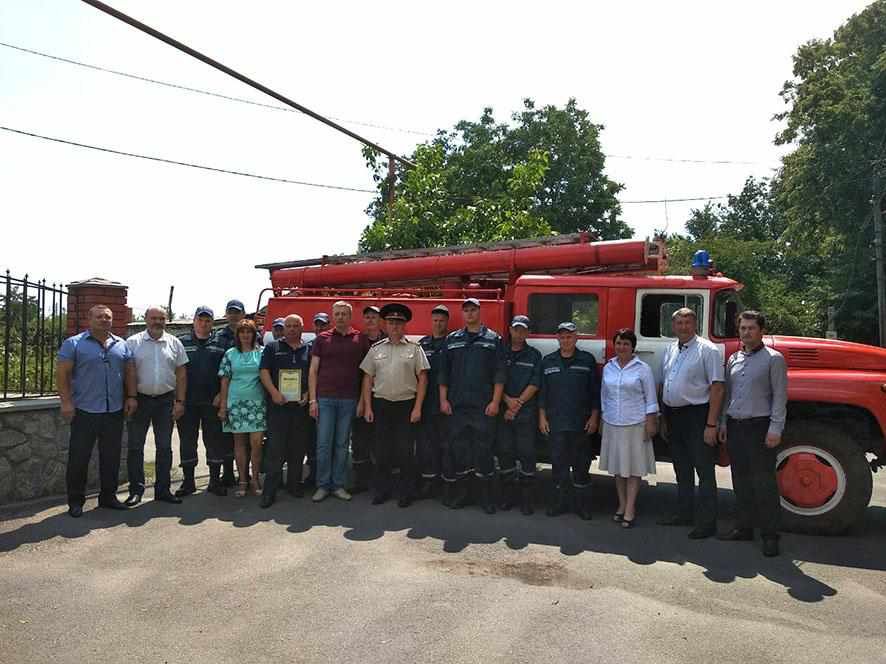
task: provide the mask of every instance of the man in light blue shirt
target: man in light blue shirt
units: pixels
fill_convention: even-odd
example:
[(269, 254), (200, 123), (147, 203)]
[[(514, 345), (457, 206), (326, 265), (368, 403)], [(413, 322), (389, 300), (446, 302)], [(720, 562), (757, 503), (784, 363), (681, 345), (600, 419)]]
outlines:
[(89, 329), (65, 340), (59, 350), (56, 374), (63, 418), (71, 423), (66, 480), (70, 516), (77, 518), (82, 515), (88, 467), (93, 447), (98, 439), (101, 494), (98, 502), (99, 506), (114, 509), (126, 509), (125, 505), (118, 500), (116, 494), (121, 452), (124, 415), (130, 415), (136, 407), (135, 399), (124, 402), (124, 384), (132, 395), (135, 391), (135, 374), (131, 353), (124, 340), (110, 332), (113, 313), (106, 305), (96, 305), (89, 310)]

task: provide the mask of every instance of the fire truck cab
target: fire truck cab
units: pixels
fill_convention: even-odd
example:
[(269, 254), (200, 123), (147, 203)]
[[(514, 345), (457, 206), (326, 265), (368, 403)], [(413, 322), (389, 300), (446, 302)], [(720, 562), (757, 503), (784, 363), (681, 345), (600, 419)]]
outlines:
[[(461, 303), (466, 296), (479, 298), (484, 323), (506, 337), (511, 316), (525, 313), (531, 320), (529, 342), (545, 355), (557, 349), (556, 328), (561, 321), (572, 320), (578, 326), (579, 346), (593, 353), (601, 365), (614, 354), (611, 338), (617, 329), (632, 328), (638, 337), (637, 354), (652, 367), (658, 380), (663, 352), (672, 341), (671, 314), (682, 306), (692, 308), (698, 316), (698, 334), (715, 342), (725, 359), (738, 348), (736, 317), (741, 310), (739, 283), (714, 272), (704, 251), (696, 258), (691, 276), (664, 275), (668, 256), (663, 241), (591, 242), (584, 233), (544, 239), (459, 247), (331, 257), (256, 266), (270, 271), (272, 284), (259, 298), (270, 292), (264, 321), (294, 313), (302, 315), (308, 328), (315, 312), (331, 312), (332, 302), (345, 299), (355, 308), (354, 326), (359, 328), (362, 308), (398, 300), (412, 307), (413, 319), (406, 331), (414, 338), (430, 333), (430, 311), (436, 304), (445, 303), (451, 312), (450, 331), (462, 326)], [(767, 335), (764, 342), (782, 352), (788, 364), (789, 401), (788, 420), (777, 462), (783, 527), (796, 531), (833, 534), (842, 532), (861, 519), (872, 494), (872, 471), (886, 463), (886, 350), (842, 341)], [(666, 441), (656, 441), (657, 458), (668, 458)]]

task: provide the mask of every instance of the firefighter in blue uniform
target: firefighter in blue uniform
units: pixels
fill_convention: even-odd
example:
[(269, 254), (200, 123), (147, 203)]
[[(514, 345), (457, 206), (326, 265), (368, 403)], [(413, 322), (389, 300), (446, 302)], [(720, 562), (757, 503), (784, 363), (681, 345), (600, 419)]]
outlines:
[(180, 442), (180, 455), (184, 481), (174, 495), (181, 497), (192, 494), (196, 491), (195, 480), (195, 469), (198, 462), (198, 436), (201, 430), (209, 472), (209, 491), (220, 496), (226, 495), (227, 491), (221, 479), (221, 470), (225, 460), (233, 457), (230, 440), (223, 435), (214, 400), (220, 392), (218, 368), (226, 349), (217, 342), (213, 329), (214, 313), (209, 307), (201, 306), (195, 310), (192, 329), (180, 337), (188, 357), (187, 370), (187, 390), (184, 415), (176, 421)]
[[(373, 452), (375, 440), (375, 426), (361, 416), (355, 418), (352, 423), (351, 440), (352, 485), (349, 491), (353, 494), (362, 493), (368, 489), (373, 475)], [(369, 340), (370, 344), (374, 344), (388, 336), (381, 328), (380, 323), (381, 319), (379, 306), (370, 305), (363, 308), (363, 331), (361, 335)]]
[[(447, 307), (441, 304), (434, 307), (431, 312), (431, 322), (432, 334), (422, 337), (418, 342), (427, 356), (430, 366), (426, 396), (424, 403), (417, 444), (417, 459), (421, 476), (418, 494), (418, 498), (430, 498), (434, 496), (437, 484), (441, 476), (442, 450), (446, 436), (445, 429), (447, 417), (440, 413), (438, 376), (442, 359), (442, 350), (448, 334), (449, 311)], [(449, 468), (442, 468), (444, 475), (454, 479)]]
[(480, 322), (480, 302), (475, 298), (467, 298), (462, 305), (465, 327), (449, 334), (446, 339), (438, 378), (441, 414), (449, 416), (447, 457), (453, 471), (455, 488), (450, 487), (448, 507), (461, 508), (469, 503), (470, 475), (473, 470), (478, 482), (481, 506), (489, 514), (495, 513), (496, 509), (492, 493), (492, 483), (494, 472), (493, 448), (495, 423), (500, 409), (506, 375), (502, 338)]
[(537, 401), (536, 396), (541, 384), (541, 353), (526, 343), (530, 322), (528, 317), (519, 314), (512, 319), (510, 327), (510, 342), (505, 351), (507, 374), (504, 393), (504, 406), (500, 415), (496, 432), (496, 446), (501, 484), (501, 498), (499, 506), (502, 510), (509, 510), (517, 503), (518, 485), (517, 460), (520, 464), (519, 474), (520, 504), (522, 514), (533, 514), (532, 493), (536, 467), (535, 441), (537, 429)]
[(554, 493), (547, 511), (548, 516), (556, 516), (570, 511), (569, 488), (571, 474), (575, 510), (583, 520), (591, 519), (591, 489), (590, 468), (592, 457), (590, 436), (598, 431), (600, 416), (600, 384), (595, 357), (591, 353), (576, 348), (577, 339), (576, 326), (572, 321), (561, 323), (558, 328), (559, 349), (542, 359), (542, 385), (539, 397), (539, 430), (549, 438), (552, 460), (552, 472), (554, 483)]

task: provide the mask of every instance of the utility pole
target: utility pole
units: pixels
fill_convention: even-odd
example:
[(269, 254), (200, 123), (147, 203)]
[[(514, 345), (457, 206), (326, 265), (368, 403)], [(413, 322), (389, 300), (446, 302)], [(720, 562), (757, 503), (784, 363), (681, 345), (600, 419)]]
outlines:
[(170, 323), (173, 317), (172, 304), (173, 299), (174, 285), (171, 285), (170, 288), (168, 302), (167, 313)]
[(886, 274), (884, 270), (883, 216), (881, 202), (883, 195), (881, 187), (881, 179), (879, 171), (874, 171), (872, 193), (872, 207), (871, 211), (873, 224), (874, 234), (876, 274), (878, 313), (879, 345), (886, 348)]

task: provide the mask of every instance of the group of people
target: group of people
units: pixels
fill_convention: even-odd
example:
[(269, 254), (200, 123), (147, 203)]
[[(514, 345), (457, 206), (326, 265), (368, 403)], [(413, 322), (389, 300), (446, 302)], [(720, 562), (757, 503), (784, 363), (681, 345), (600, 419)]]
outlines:
[[(775, 477), (775, 456), (786, 418), (786, 368), (782, 355), (763, 344), (764, 316), (749, 310), (739, 316), (740, 348), (724, 363), (716, 346), (697, 335), (696, 313), (687, 307), (673, 313), (674, 341), (664, 356), (658, 385), (651, 367), (636, 355), (637, 337), (631, 329), (619, 329), (612, 339), (615, 355), (599, 371), (595, 355), (577, 347), (577, 326), (569, 320), (557, 326), (558, 350), (544, 356), (527, 342), (531, 320), (523, 315), (513, 316), (507, 341), (482, 323), (480, 301), (470, 297), (461, 304), (464, 327), (450, 332), (448, 307), (439, 304), (431, 312), (431, 333), (414, 343), (405, 334), (413, 311), (400, 302), (364, 308), (362, 333), (352, 326), (352, 306), (343, 300), (313, 317), (315, 339), (303, 341), (304, 320), (296, 313), (274, 321), (273, 339), (262, 345), (257, 328), (237, 299), (226, 304), (227, 327), (213, 332), (214, 311), (199, 306), (190, 332), (178, 339), (165, 330), (165, 310), (154, 306), (145, 313), (146, 330), (125, 340), (111, 333), (112, 311), (103, 305), (92, 307), (88, 330), (65, 340), (59, 353), (58, 380), (63, 416), (72, 421), (67, 476), (69, 514), (80, 517), (85, 498), (86, 470), (93, 446), (98, 439), (101, 485), (98, 506), (124, 510), (141, 502), (145, 487), (143, 450), (149, 426), (153, 428), (156, 451), (155, 499), (176, 504), (194, 492), (199, 436), (201, 432), (210, 471), (208, 491), (223, 497), (233, 486), (237, 496), (260, 494), (263, 509), (272, 506), (283, 486), (297, 498), (312, 484), (314, 503), (332, 496), (347, 501), (353, 492), (372, 489), (375, 506), (395, 497), (400, 508), (437, 495), (448, 508), (461, 508), (476, 502), (489, 514), (519, 506), (523, 514), (532, 514), (538, 433), (549, 445), (554, 487), (545, 512), (552, 517), (574, 510), (583, 520), (592, 518), (591, 467), (597, 433), (600, 441), (599, 468), (614, 475), (619, 505), (611, 519), (625, 530), (634, 527), (641, 478), (655, 473), (654, 435), (667, 438), (677, 478), (679, 511), (658, 521), (661, 525), (690, 526), (689, 538), (700, 539), (716, 535), (717, 501), (715, 466), (718, 444), (728, 445), (737, 505), (736, 527), (718, 537), (728, 540), (752, 540), (754, 528), (760, 528), (765, 555), (777, 555), (779, 498)], [(128, 427), (128, 499), (118, 501), (117, 486), (124, 419)], [(179, 429), (183, 481), (174, 494), (171, 490), (172, 423)], [(346, 488), (349, 456), (351, 460), (350, 491)]]

